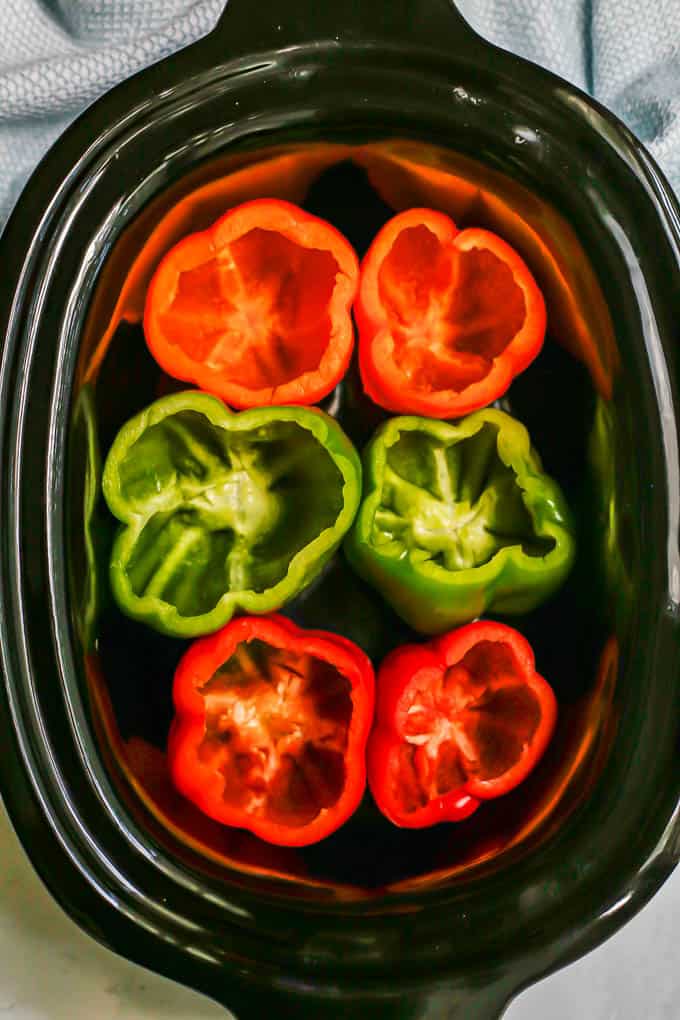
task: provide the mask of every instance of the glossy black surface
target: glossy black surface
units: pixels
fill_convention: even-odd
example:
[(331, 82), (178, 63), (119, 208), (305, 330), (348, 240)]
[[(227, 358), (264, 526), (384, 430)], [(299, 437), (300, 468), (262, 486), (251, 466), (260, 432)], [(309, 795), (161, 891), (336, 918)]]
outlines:
[[(678, 855), (679, 523), (677, 324), (680, 222), (675, 202), (648, 155), (614, 119), (554, 77), (480, 42), (442, 0), (392, 4), (388, 21), (380, 4), (351, 3), (339, 14), (312, 0), (260, 3), (261, 20), (253, 20), (247, 0), (233, 0), (215, 34), (111, 92), (72, 127), (36, 171), (0, 243), (0, 325), (4, 336), (0, 402), (0, 633), (4, 681), (0, 702), (0, 787), (15, 824), (39, 872), (69, 912), (97, 938), (129, 957), (213, 995), (246, 1020), (274, 1008), (283, 1016), (494, 1018), (517, 989), (596, 944), (639, 908), (668, 874)], [(83, 676), (83, 646), (93, 635), (78, 608), (88, 601), (71, 540), (75, 509), (82, 496), (87, 447), (73, 388), (82, 330), (98, 275), (121, 234), (154, 195), (222, 152), (314, 138), (361, 140), (395, 135), (448, 145), (512, 176), (564, 213), (584, 244), (609, 304), (622, 363), (611, 401), (595, 396), (582, 367), (554, 347), (513, 387), (510, 400), (576, 507), (581, 525), (579, 564), (564, 594), (569, 611), (554, 602), (521, 626), (532, 641), (567, 625), (566, 640), (544, 643), (542, 669), (560, 679), (563, 700), (592, 684), (594, 661), (609, 634), (617, 640), (616, 733), (597, 784), (559, 828), (460, 876), (359, 895), (351, 886), (374, 887), (388, 857), (394, 878), (413, 872), (412, 844), (374, 841), (376, 819), (362, 813), (350, 845), (314, 866), (318, 875), (351, 885), (310, 884), (224, 870), (162, 831), (151, 815), (121, 796), (114, 765), (104, 763)], [(95, 407), (104, 449), (116, 423), (137, 409), (144, 368), (131, 374), (136, 384), (96, 394)], [(161, 742), (168, 708), (160, 692), (145, 704)], [(306, 201), (321, 212), (341, 189), (324, 179)], [(363, 838), (364, 872), (341, 874)], [(366, 426), (349, 398), (350, 430), (358, 437)], [(372, 626), (367, 640), (394, 640), (389, 624)], [(171, 668), (172, 648), (159, 655), (147, 646), (148, 661)], [(148, 726), (127, 702), (129, 732)], [(436, 866), (421, 847), (415, 855), (424, 871)], [(363, 243), (337, 208), (332, 219)], [(372, 225), (365, 205), (357, 224)], [(107, 604), (99, 643), (106, 643)], [(106, 518), (97, 533), (106, 544)]]
[[(534, 792), (532, 786), (490, 805), (462, 829), (456, 826), (412, 832), (395, 829), (375, 808), (368, 793), (361, 811), (339, 832), (319, 845), (276, 855), (280, 868), (294, 877), (347, 884), (359, 894), (463, 864), (490, 838), (509, 841), (508, 818), (523, 816)], [(543, 353), (504, 398), (503, 407), (529, 423), (548, 470), (559, 477), (574, 513), (581, 538), (590, 531), (587, 451), (596, 398), (587, 368), (549, 336)], [(97, 632), (98, 659), (122, 740), (143, 740), (164, 752), (172, 716), (171, 676), (188, 643), (165, 637), (124, 617), (110, 600), (103, 608)], [(575, 703), (594, 685), (601, 650), (610, 632), (598, 609), (607, 596), (598, 591), (589, 596), (590, 551), (587, 542), (580, 541), (582, 552), (574, 578), (541, 610), (507, 621), (530, 633), (538, 659), (564, 706)], [(378, 663), (396, 645), (423, 639), (400, 620), (380, 596), (354, 574), (340, 550), (318, 580), (282, 610), (303, 626), (339, 632), (360, 645)], [(169, 388), (182, 388), (159, 369), (146, 348), (141, 324), (123, 323), (115, 331), (89, 395), (93, 427), (105, 456), (118, 429), (131, 416)], [(315, 179), (304, 199), (304, 208), (335, 223), (362, 256), (378, 230), (394, 212), (368, 182), (365, 171), (342, 157)], [(358, 448), (362, 448), (386, 414), (363, 395), (355, 360), (346, 377), (322, 405), (339, 420)], [(91, 565), (84, 575), (105, 577), (113, 531), (100, 502), (91, 533), (99, 539), (100, 563)], [(231, 856), (234, 863), (248, 864), (253, 845), (247, 841)], [(570, 409), (574, 421), (571, 429), (554, 429), (555, 414), (561, 419)], [(92, 354), (85, 342), (78, 357), (85, 373)], [(81, 563), (87, 558), (76, 537), (71, 556)], [(565, 640), (565, 622), (582, 636), (579, 642)], [(75, 517), (69, 524), (69, 534), (82, 535), (84, 525)], [(101, 273), (96, 294), (109, 291), (109, 275)], [(556, 763), (550, 760), (538, 776), (547, 783)], [(87, 451), (78, 443), (71, 460), (78, 465)], [(577, 724), (565, 717), (564, 739)], [(77, 511), (83, 500), (74, 497), (70, 511)]]

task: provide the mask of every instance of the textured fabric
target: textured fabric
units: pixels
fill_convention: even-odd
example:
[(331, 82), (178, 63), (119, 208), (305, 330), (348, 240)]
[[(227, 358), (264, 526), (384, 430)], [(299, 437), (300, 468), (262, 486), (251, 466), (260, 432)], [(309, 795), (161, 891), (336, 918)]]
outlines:
[(680, 0), (458, 0), (458, 7), (477, 31), (494, 42), (550, 69), (591, 94), (617, 114), (652, 152), (676, 190), (680, 192)]
[(0, 228), (30, 173), (55, 138), (91, 102), (126, 77), (203, 36), (214, 27), (226, 0), (0, 0)]
[[(215, 24), (226, 0), (0, 0), (0, 227), (29, 174), (49, 145), (81, 110), (118, 81), (209, 32)], [(680, 0), (457, 0), (461, 12), (483, 36), (554, 71), (588, 91), (616, 112), (649, 147), (676, 188), (680, 189)], [(339, 19), (343, 5), (337, 3)]]

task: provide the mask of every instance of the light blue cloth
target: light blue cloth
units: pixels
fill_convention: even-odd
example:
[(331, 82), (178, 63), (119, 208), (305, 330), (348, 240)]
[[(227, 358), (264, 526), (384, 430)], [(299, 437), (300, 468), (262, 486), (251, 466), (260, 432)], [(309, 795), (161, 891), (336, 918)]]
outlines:
[[(5, 220), (28, 175), (51, 143), (81, 110), (118, 81), (207, 33), (214, 26), (226, 0), (0, 0), (0, 227)], [(673, 184), (680, 191), (680, 0), (457, 0), (461, 12), (482, 35), (545, 66), (588, 91), (616, 112), (652, 151)], [(338, 18), (342, 18), (342, 3), (337, 2)]]

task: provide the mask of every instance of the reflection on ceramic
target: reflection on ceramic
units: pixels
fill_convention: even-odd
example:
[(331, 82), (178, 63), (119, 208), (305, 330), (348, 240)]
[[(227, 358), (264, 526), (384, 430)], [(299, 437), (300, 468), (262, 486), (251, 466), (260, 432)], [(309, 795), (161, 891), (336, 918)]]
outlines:
[[(388, 24), (371, 4), (351, 3), (342, 13), (315, 0), (263, 1), (254, 20), (247, 0), (231, 0), (215, 34), (116, 89), (83, 115), (45, 159), (19, 203), (0, 244), (0, 326), (4, 338), (0, 382), (0, 645), (4, 678), (0, 693), (0, 787), (34, 862), (57, 897), (90, 932), (126, 956), (212, 995), (245, 1020), (271, 1010), (298, 1017), (496, 1018), (517, 989), (596, 944), (637, 910), (669, 873), (677, 855), (678, 722), (672, 711), (680, 682), (678, 629), (677, 294), (680, 236), (675, 202), (646, 154), (610, 115), (551, 76), (480, 41), (443, 0), (394, 0)], [(97, 613), (89, 567), (110, 541), (109, 522), (94, 499), (93, 431), (104, 454), (119, 423), (169, 386), (140, 344), (138, 313), (146, 267), (128, 292), (122, 285), (154, 231), (179, 229), (167, 211), (192, 191), (203, 188), (208, 217), (213, 183), (280, 157), (308, 144), (311, 162), (262, 180), (263, 192), (285, 186), (287, 196), (331, 217), (359, 248), (392, 211), (420, 196), (467, 221), (496, 226), (538, 266), (552, 311), (552, 341), (506, 397), (570, 498), (579, 526), (579, 556), (565, 589), (521, 625), (560, 696), (562, 721), (554, 751), (511, 808), (487, 814), (483, 825), (405, 834), (384, 827), (369, 803), (332, 841), (283, 857), (242, 834), (205, 832), (170, 805), (161, 749), (168, 720), (167, 678), (183, 645), (141, 635), (114, 614), (103, 583)], [(399, 639), (395, 621), (336, 561), (320, 581), (351, 607), (341, 624), (376, 657)], [(357, 442), (363, 441), (379, 419), (350, 375), (328, 403)], [(292, 608), (297, 621), (333, 625), (335, 604), (316, 588)], [(628, 578), (621, 600), (618, 562)]]

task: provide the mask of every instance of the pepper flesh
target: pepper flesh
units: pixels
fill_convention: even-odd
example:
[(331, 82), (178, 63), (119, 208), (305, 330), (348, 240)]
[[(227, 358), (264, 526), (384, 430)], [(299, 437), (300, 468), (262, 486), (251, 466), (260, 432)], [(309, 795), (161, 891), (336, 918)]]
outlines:
[(394, 217), (379, 231), (362, 264), (360, 286), (355, 312), (359, 331), (359, 362), (364, 389), (375, 402), (389, 410), (445, 418), (458, 417), (491, 403), (505, 392), (515, 376), (525, 369), (538, 354), (544, 340), (546, 321), (545, 301), (532, 275), (518, 253), (494, 233), (472, 227), (460, 232), (450, 217), (430, 209), (410, 209)]
[(458, 821), (472, 814), (482, 801), (506, 794), (524, 780), (541, 758), (554, 731), (558, 706), (551, 688), (536, 671), (532, 649), (516, 630), (486, 619), (451, 632), (424, 645), (403, 646), (389, 654), (378, 670), (376, 720), (368, 748), (368, 772), (370, 789), (380, 810), (397, 826), (418, 828), (444, 821)]
[(574, 555), (574, 537), (568, 509), (558, 484), (543, 472), (524, 425), (503, 412), (486, 408), (455, 424), (416, 417), (392, 417), (379, 428), (364, 453), (364, 499), (344, 547), (351, 565), (365, 580), (374, 585), (407, 623), (422, 633), (440, 633), (455, 625), (471, 620), (490, 609), (509, 614), (528, 612), (555, 591), (569, 573)]
[(279, 404), (312, 404), (327, 396), (347, 370), (353, 348), (353, 330), (350, 312), (358, 284), (358, 261), (352, 246), (333, 226), (290, 203), (275, 199), (256, 199), (229, 210), (208, 230), (189, 235), (173, 247), (163, 258), (148, 288), (143, 328), (150, 351), (163, 369), (175, 378), (193, 382), (237, 408)]
[(281, 616), (240, 617), (215, 634), (195, 642), (177, 667), (174, 684), (176, 716), (169, 738), (168, 757), (172, 779), (178, 790), (209, 816), (221, 823), (251, 830), (261, 838), (278, 845), (305, 846), (326, 837), (342, 825), (358, 806), (365, 788), (365, 748), (373, 715), (374, 683), (371, 662), (360, 649), (341, 637), (317, 631), (305, 631)]
[(621, 364), (610, 314), (599, 284), (583, 247), (574, 229), (556, 209), (513, 179), (457, 152), (402, 139), (366, 146), (358, 156), (359, 163), (365, 167), (371, 184), (387, 204), (398, 210), (432, 205), (458, 222), (472, 221), (479, 226), (498, 233), (521, 254), (534, 275), (549, 307), (551, 337), (587, 366), (596, 387), (604, 399), (611, 399), (613, 379)]
[(113, 592), (122, 611), (170, 635), (190, 637), (213, 631), (228, 621), (237, 609), (261, 614), (279, 608), (310, 582), (334, 552), (353, 519), (359, 502), (361, 469), (356, 451), (335, 421), (316, 408), (258, 408), (234, 416), (216, 397), (192, 391), (159, 399), (121, 429), (109, 453), (103, 475), (103, 491), (111, 511), (123, 524), (113, 548), (109, 570)]

